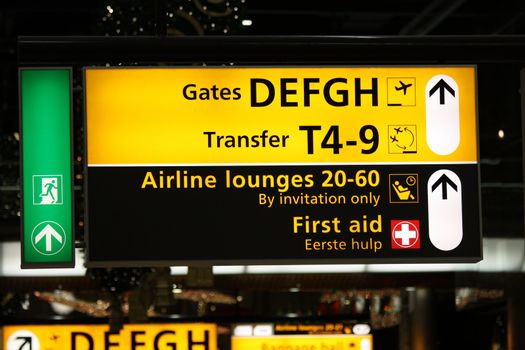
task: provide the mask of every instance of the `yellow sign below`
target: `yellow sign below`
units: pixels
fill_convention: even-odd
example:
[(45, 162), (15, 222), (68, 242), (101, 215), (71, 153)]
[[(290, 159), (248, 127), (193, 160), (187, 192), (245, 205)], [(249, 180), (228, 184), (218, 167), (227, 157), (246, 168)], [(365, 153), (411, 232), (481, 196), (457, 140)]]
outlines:
[(373, 350), (372, 335), (280, 335), (275, 335), (266, 337), (232, 337), (231, 350), (297, 350), (351, 350)]
[(108, 325), (73, 325), (41, 326), (37, 325), (3, 326), (3, 350), (39, 349), (44, 350), (50, 349), (57, 350), (94, 350), (101, 349), (124, 350), (142, 350), (146, 349), (165, 350), (197, 350), (206, 349), (213, 350), (217, 349), (217, 337), (216, 324), (135, 324), (126, 326), (118, 333), (110, 332)]

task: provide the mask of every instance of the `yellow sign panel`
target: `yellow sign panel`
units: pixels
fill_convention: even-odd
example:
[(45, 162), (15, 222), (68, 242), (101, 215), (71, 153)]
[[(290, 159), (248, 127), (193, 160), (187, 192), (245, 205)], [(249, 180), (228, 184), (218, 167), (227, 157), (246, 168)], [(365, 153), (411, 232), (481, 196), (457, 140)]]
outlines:
[(324, 350), (372, 350), (372, 335), (281, 335), (264, 337), (232, 337), (231, 345), (231, 350), (270, 350), (293, 349)]
[(88, 165), (190, 164), (217, 164), (386, 163), (451, 162), (474, 163), (478, 161), (476, 94), (476, 67), (436, 67), (306, 67), (232, 68), (87, 68), (85, 78)]
[(20, 326), (3, 326), (3, 349), (8, 350), (32, 349), (51, 350), (97, 350), (102, 349), (125, 350), (141, 350), (145, 349), (168, 350), (201, 350), (206, 349), (213, 350), (217, 349), (217, 337), (216, 324), (135, 324), (126, 326), (118, 333), (109, 332), (109, 325), (71, 325), (49, 326), (28, 325)]

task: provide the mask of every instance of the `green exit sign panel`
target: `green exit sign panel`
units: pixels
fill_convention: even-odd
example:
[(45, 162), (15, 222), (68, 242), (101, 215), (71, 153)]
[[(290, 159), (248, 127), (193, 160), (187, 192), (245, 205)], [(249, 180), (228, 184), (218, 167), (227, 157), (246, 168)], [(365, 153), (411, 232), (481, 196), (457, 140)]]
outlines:
[(21, 68), (19, 72), (20, 88), (22, 187), (22, 259), (21, 264), (22, 268), (52, 267), (74, 267), (73, 203), (72, 196), (71, 115), (71, 69), (67, 68), (34, 69), (30, 68)]

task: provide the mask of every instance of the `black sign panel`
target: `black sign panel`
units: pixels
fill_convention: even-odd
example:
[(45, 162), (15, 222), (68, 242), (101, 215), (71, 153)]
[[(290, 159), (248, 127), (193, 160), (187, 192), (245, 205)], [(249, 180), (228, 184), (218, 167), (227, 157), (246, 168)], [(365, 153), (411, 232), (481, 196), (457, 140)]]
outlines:
[[(433, 174), (442, 170), (457, 174), (459, 178), (477, 179), (478, 165), (448, 165), (446, 169), (437, 165), (384, 166), (275, 166), (257, 167), (249, 166), (227, 167), (140, 167), (126, 168), (97, 167), (89, 169), (89, 182), (97, 185), (89, 188), (89, 218), (97, 218), (88, 221), (91, 234), (88, 248), (91, 261), (128, 265), (138, 262), (185, 264), (204, 262), (220, 264), (255, 263), (288, 263), (317, 261), (326, 263), (361, 262), (397, 262), (476, 261), (475, 257), (481, 255), (479, 219), (470, 213), (479, 209), (479, 197), (464, 194), (477, 193), (478, 181), (457, 182), (440, 176), (437, 181), (429, 182)], [(462, 224), (462, 237), (444, 237), (445, 241), (459, 242), (458, 246), (446, 251), (440, 244), (439, 236), (432, 241), (429, 232), (429, 212), (435, 195), (444, 203), (461, 199), (463, 211)], [(215, 188), (205, 188), (206, 178), (214, 178)], [(166, 179), (174, 175), (168, 189)]]

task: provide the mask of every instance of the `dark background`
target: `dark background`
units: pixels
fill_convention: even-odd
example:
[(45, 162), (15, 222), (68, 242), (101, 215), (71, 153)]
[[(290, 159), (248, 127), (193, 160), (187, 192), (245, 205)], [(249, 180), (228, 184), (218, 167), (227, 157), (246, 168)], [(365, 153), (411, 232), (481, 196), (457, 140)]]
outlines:
[[(458, 61), (478, 64), (478, 82), (482, 233), (484, 238), (523, 238), (522, 131), (520, 105), (520, 71), (525, 61), (522, 55), (525, 30), (525, 2), (516, 0), (493, 2), (470, 0), (328, 1), (318, 2), (266, 0), (224, 1), (40, 1), (8, 0), (0, 2), (0, 241), (18, 241), (20, 227), (18, 88), (17, 67), (22, 63), (29, 66), (40, 64), (18, 46), (19, 36), (187, 36), (272, 36), (297, 35), (301, 37), (284, 43), (288, 50), (266, 52), (278, 63), (289, 62), (281, 53), (292, 54), (292, 41), (303, 41), (303, 49), (310, 42), (309, 35), (336, 36), (383, 36), (405, 43), (397, 46), (379, 43), (356, 63), (394, 61), (398, 63), (417, 64), (424, 55), (426, 64), (440, 64)], [(518, 311), (525, 309), (521, 297), (525, 283), (522, 272), (486, 273), (445, 273), (272, 274), (214, 276), (213, 287), (242, 299), (235, 306), (205, 303), (205, 319), (222, 321), (271, 320), (294, 313), (307, 318), (348, 318), (372, 321), (371, 313), (360, 314), (344, 307), (346, 301), (353, 306), (355, 297), (364, 297), (370, 307), (378, 297), (382, 323), (375, 323), (375, 349), (397, 349), (406, 333), (400, 330), (402, 326), (389, 327), (390, 301), (401, 293), (404, 313), (409, 311), (411, 292), (406, 288), (415, 286), (432, 291), (428, 313), (434, 321), (428, 339), (436, 339), (434, 348), (453, 349), (494, 349), (494, 344), (507, 342), (507, 319), (514, 320)], [(202, 309), (194, 302), (168, 299), (166, 292), (173, 284), (189, 286), (191, 278), (179, 277), (166, 278), (158, 269), (151, 283), (143, 279), (152, 271), (141, 269), (88, 270), (87, 277), (61, 278), (23, 278), (0, 277), (1, 323), (40, 322), (108, 322), (78, 312), (59, 320), (47, 304), (32, 295), (34, 290), (72, 289), (80, 299), (95, 300), (99, 295), (114, 300), (139, 284), (156, 289), (154, 304), (163, 321), (169, 320), (168, 314), (186, 315), (187, 319), (202, 320)], [(83, 184), (82, 87), (80, 68), (76, 67), (74, 84), (76, 231), (81, 246), (84, 226)], [(345, 61), (348, 57), (361, 55), (359, 44), (350, 53), (348, 49), (338, 51), (336, 43), (327, 48), (321, 44), (305, 50), (315, 55), (318, 63), (325, 56), (331, 61)], [(479, 294), (463, 307), (459, 307), (457, 290), (462, 287), (477, 288)], [(36, 54), (52, 56), (80, 53), (70, 47), (61, 52), (51, 45), (38, 48)], [(133, 58), (120, 56), (109, 65), (138, 64)], [(492, 50), (478, 50), (476, 44), (480, 40), (490, 40)], [(192, 56), (195, 46), (181, 46), (179, 55)], [(434, 43), (421, 52), (415, 44), (429, 39)], [(208, 54), (227, 51), (223, 45), (208, 47)], [(123, 320), (114, 312), (108, 321), (113, 324)], [(103, 50), (92, 49), (90, 55), (108, 56)], [(256, 42), (249, 48), (263, 54), (260, 43)], [(251, 26), (242, 26), (242, 19), (252, 19)], [(292, 287), (301, 289), (300, 293), (290, 291)], [(337, 297), (342, 290), (345, 298)], [(503, 289), (505, 298), (498, 294)]]

